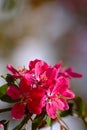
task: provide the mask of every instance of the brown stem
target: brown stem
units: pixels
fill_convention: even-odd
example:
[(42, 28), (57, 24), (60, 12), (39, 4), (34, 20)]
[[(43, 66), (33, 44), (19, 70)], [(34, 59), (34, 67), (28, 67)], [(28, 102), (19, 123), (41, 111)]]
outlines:
[(64, 127), (61, 125), (60, 126), (60, 130), (63, 130)]
[(0, 109), (0, 113), (9, 111), (13, 108), (3, 108), (5, 109)]

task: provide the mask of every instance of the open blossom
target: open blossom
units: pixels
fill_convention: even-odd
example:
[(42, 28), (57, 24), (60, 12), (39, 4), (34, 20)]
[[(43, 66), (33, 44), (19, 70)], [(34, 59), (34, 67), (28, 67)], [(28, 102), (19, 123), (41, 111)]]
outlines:
[(30, 63), (30, 72), (33, 72), (30, 74), (33, 74), (35, 79), (37, 83), (38, 84), (43, 87), (45, 88), (50, 86), (58, 76), (58, 69), (54, 68), (53, 66), (49, 66), (46, 62), (40, 60), (36, 60), (31, 62)]
[(60, 62), (57, 64), (53, 66), (51, 65), (49, 65), (45, 62), (41, 60), (37, 59), (33, 61), (30, 61), (29, 64), (29, 69), (23, 68), (25, 69), (17, 70), (13, 67), (10, 65), (7, 66), (7, 68), (11, 71), (13, 78), (20, 78), (20, 80), (17, 87), (14, 85), (8, 86), (7, 91), (7, 95), (11, 97), (14, 100), (20, 99), (19, 100), (17, 103), (15, 103), (11, 111), (12, 118), (15, 119), (19, 119), (23, 117), (26, 112), (26, 111), (31, 113), (34, 114), (41, 114), (43, 110), (44, 109), (45, 109), (48, 115), (53, 119), (57, 118), (56, 117), (56, 114), (58, 110), (63, 111), (69, 109), (69, 106), (67, 102), (69, 99), (73, 99), (75, 96), (75, 94), (71, 91), (70, 84), (70, 79), (73, 78), (78, 78), (82, 77), (82, 75), (75, 72), (73, 72), (73, 70), (71, 68), (65, 69), (62, 67), (62, 62)]
[(22, 79), (20, 83), (19, 88), (15, 86), (9, 86), (7, 89), (7, 95), (11, 97), (13, 100), (20, 99), (19, 103), (16, 103), (13, 107), (11, 111), (12, 118), (15, 119), (19, 119), (23, 117), (25, 113), (26, 109), (26, 107), (28, 111), (34, 114), (40, 114), (42, 112), (42, 108), (43, 106), (41, 101), (44, 95), (44, 89), (39, 87), (40, 88), (32, 88), (30, 85), (32, 84), (27, 84), (27, 80), (26, 79)]
[(69, 82), (66, 78), (61, 76), (61, 78), (60, 76), (54, 85), (53, 83), (52, 87), (51, 85), (47, 91), (47, 93), (44, 99), (45, 100), (46, 110), (48, 115), (53, 119), (54, 119), (56, 118), (56, 114), (57, 110), (65, 110), (69, 109), (69, 107), (67, 101), (68, 99), (72, 99), (76, 96), (75, 95), (70, 89)]

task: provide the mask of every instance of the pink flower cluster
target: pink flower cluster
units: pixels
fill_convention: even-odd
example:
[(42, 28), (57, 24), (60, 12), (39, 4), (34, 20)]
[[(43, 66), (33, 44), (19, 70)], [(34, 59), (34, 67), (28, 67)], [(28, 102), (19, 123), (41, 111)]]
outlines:
[(33, 114), (41, 114), (44, 109), (46, 111), (50, 118), (54, 119), (56, 118), (56, 114), (58, 110), (62, 110), (61, 111), (69, 109), (68, 103), (66, 102), (70, 99), (72, 99), (76, 96), (75, 95), (70, 89), (70, 79), (75, 77), (79, 78), (83, 75), (73, 72), (72, 68), (64, 69), (62, 66), (62, 62), (60, 62), (57, 64), (53, 66), (51, 65), (49, 65), (45, 62), (41, 60), (37, 59), (33, 61), (30, 61), (29, 64), (29, 68), (21, 68), (17, 70), (13, 67), (11, 65), (7, 65), (8, 70), (11, 71), (12, 75), (13, 78), (17, 80), (18, 80), (18, 86), (14, 85), (10, 86), (9, 85), (6, 92), (8, 96), (10, 96), (12, 100), (21, 99), (16, 103), (15, 103), (11, 111), (12, 118), (18, 120), (16, 119), (20, 119), (26, 114), (24, 113), (29, 112)]

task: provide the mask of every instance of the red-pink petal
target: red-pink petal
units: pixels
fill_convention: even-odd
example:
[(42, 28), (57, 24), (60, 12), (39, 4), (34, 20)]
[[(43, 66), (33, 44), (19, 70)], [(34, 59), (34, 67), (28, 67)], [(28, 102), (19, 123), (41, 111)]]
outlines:
[(36, 114), (40, 114), (42, 112), (43, 104), (43, 100), (42, 100), (44, 96), (44, 91), (45, 93), (44, 89), (40, 88), (33, 88), (30, 92), (29, 96), (29, 100), (27, 100), (28, 110), (33, 113)]
[(16, 120), (19, 119), (20, 119), (24, 116), (25, 110), (25, 105), (22, 103), (18, 103), (14, 105), (11, 111), (12, 118)]
[(72, 71), (74, 70), (72, 68), (68, 68), (66, 71), (71, 77), (76, 78), (81, 78), (82, 76), (82, 74), (80, 74)]
[(29, 62), (29, 67), (31, 71), (34, 67), (35, 68), (36, 63), (40, 61), (39, 59), (35, 59), (35, 60)]
[(54, 67), (57, 69), (58, 73), (59, 72), (62, 66), (62, 61), (58, 61), (60, 62), (57, 64), (56, 63)]
[(57, 108), (60, 110), (65, 110), (69, 109), (68, 103), (62, 98), (59, 98), (57, 102)]
[(8, 70), (14, 74), (18, 74), (18, 72), (12, 65), (8, 64), (7, 67)]
[(35, 97), (31, 97), (27, 102), (27, 106), (29, 111), (34, 114), (40, 114), (42, 111), (43, 105), (41, 100), (42, 99), (36, 96)]
[(56, 117), (56, 109), (53, 103), (47, 103), (46, 108), (47, 114), (48, 114), (50, 118), (55, 119)]
[(64, 91), (70, 87), (69, 82), (70, 81), (66, 78), (62, 76), (60, 77), (56, 80), (56, 83), (53, 89), (53, 92), (52, 93), (56, 94), (60, 94), (64, 92)]
[(67, 89), (66, 91), (61, 94), (66, 97), (68, 99), (72, 99), (76, 96), (75, 95), (72, 91)]
[(33, 102), (35, 101), (31, 102), (27, 102), (27, 106), (29, 111), (34, 114), (40, 114), (42, 111), (42, 105), (39, 104), (41, 103), (35, 103), (38, 101)]
[(30, 91), (30, 95), (32, 99), (36, 99), (34, 98), (38, 97), (38, 99), (42, 99), (45, 93), (45, 90), (43, 88), (37, 87), (39, 88), (34, 88)]
[(48, 79), (48, 80), (52, 80), (56, 78), (57, 78), (58, 74), (56, 68), (48, 68), (46, 71), (46, 75)]
[(9, 96), (14, 100), (18, 99), (22, 96), (21, 95), (19, 88), (18, 88), (14, 86), (10, 86), (8, 87), (6, 92), (8, 96)]
[(42, 73), (44, 73), (44, 72), (48, 67), (48, 66), (44, 61), (40, 61), (36, 63), (35, 68), (35, 73), (36, 79), (40, 79), (39, 78)]
[(20, 83), (19, 85), (20, 91), (21, 89), (22, 94), (28, 94), (30, 90), (30, 83), (28, 79), (24, 78), (23, 78)]

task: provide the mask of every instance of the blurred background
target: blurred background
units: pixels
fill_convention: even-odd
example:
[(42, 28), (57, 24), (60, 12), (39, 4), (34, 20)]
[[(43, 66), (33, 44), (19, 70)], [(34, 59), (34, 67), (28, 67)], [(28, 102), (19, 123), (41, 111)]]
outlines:
[[(70, 66), (73, 67), (75, 71), (83, 74), (83, 78), (81, 79), (76, 79), (72, 80), (72, 88), (73, 90), (77, 95), (82, 97), (84, 101), (86, 106), (86, 111), (87, 109), (87, 76), (87, 0), (0, 0), (0, 73), (1, 75), (7, 73), (6, 66), (9, 63), (16, 67), (21, 66), (27, 66), (29, 61), (38, 58), (44, 60), (50, 64), (54, 64), (60, 61), (62, 59), (67, 68), (68, 67)], [(1, 78), (0, 80), (0, 86), (4, 82)]]

